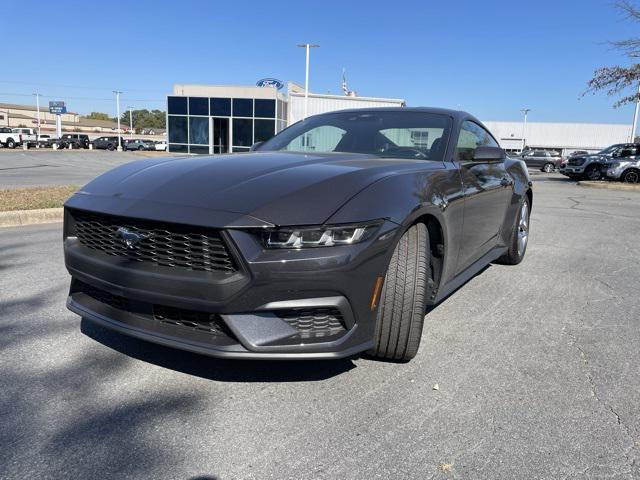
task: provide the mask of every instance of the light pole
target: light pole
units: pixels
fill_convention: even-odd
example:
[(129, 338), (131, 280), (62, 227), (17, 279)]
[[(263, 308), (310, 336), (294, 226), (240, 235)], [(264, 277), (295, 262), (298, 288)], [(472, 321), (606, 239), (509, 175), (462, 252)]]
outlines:
[(133, 135), (133, 122), (132, 111), (133, 107), (129, 106), (128, 105), (130, 120), (130, 139)]
[(522, 145), (521, 152), (524, 151), (525, 146), (526, 142), (525, 137), (527, 118), (527, 114), (532, 110), (529, 108), (524, 108), (520, 110), (524, 115), (523, 125), (522, 132)]
[(630, 138), (630, 143), (634, 143), (637, 125), (639, 109), (640, 105), (640, 85), (639, 83), (638, 92), (638, 97), (636, 100), (636, 104), (634, 112), (632, 127)]
[(37, 117), (37, 137), (36, 146), (38, 149), (40, 145), (41, 127), (40, 113), (39, 102), (39, 97), (42, 96), (38, 93), (34, 93), (32, 94), (36, 97)]
[(305, 43), (307, 44), (298, 44), (296, 47), (305, 48), (306, 52), (305, 77), (305, 91), (304, 114), (304, 118), (307, 118), (308, 114), (308, 103), (309, 81), (309, 66), (310, 48), (319, 48), (319, 45)]
[(120, 106), (119, 102), (121, 91), (113, 91), (116, 97), (117, 122), (118, 140), (118, 144), (117, 151), (122, 151), (121, 135), (120, 122)]

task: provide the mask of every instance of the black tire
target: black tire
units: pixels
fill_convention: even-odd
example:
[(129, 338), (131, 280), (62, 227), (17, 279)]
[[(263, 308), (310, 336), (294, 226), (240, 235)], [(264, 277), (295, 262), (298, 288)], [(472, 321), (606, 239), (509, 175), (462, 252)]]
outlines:
[(585, 170), (584, 174), (586, 178), (587, 179), (591, 181), (596, 181), (601, 179), (602, 177), (601, 167), (598, 165), (593, 165), (589, 167)]
[(624, 172), (621, 178), (622, 181), (626, 183), (640, 183), (640, 171), (635, 169), (631, 169)]
[[(528, 244), (530, 217), (530, 202), (528, 197), (526, 194), (523, 200), (519, 207), (510, 238), (508, 252), (498, 259), (496, 263), (508, 265), (517, 265), (522, 261), (525, 255)], [(526, 239), (525, 237), (524, 248), (519, 244), (519, 240), (521, 237), (522, 228), (525, 228)], [(524, 223), (522, 221), (523, 215), (526, 215), (526, 219)]]
[(385, 278), (377, 314), (375, 333), (375, 346), (367, 352), (375, 357), (399, 361), (408, 361), (418, 353), (423, 327), (426, 305), (427, 286), (432, 285), (429, 255), (429, 242), (427, 228), (422, 222), (410, 227), (401, 238), (393, 253)]
[(143, 146), (139, 146), (137, 150), (140, 151), (141, 151), (145, 148)]
[(115, 147), (113, 144), (108, 144), (107, 146), (107, 150), (112, 151), (116, 148)]
[(16, 144), (14, 140), (12, 138), (8, 138), (5, 145), (6, 145), (7, 148), (11, 148), (12, 149), (16, 148)]
[(554, 171), (555, 169), (555, 165), (552, 163), (546, 163), (542, 168), (541, 170), (546, 173), (550, 173)]

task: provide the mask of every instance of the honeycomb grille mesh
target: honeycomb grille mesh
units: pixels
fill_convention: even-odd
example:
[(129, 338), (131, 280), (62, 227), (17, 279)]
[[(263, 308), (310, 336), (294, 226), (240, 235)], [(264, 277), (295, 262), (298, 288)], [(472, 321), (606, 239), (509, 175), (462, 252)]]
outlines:
[[(76, 235), (81, 244), (91, 249), (100, 251), (108, 255), (124, 257), (134, 261), (145, 262), (161, 266), (179, 268), (196, 271), (212, 271), (233, 272), (237, 270), (232, 258), (219, 232), (203, 228), (160, 222), (132, 219), (79, 211), (70, 211), (75, 223)], [(130, 232), (140, 235), (141, 239), (135, 246), (128, 247), (123, 239), (118, 236), (118, 230), (122, 226)]]
[[(154, 319), (162, 323), (189, 328), (190, 329), (209, 333), (215, 335), (233, 337), (232, 333), (218, 315), (200, 311), (190, 310), (154, 304), (145, 304), (149, 313), (143, 315)], [(97, 301), (110, 307), (122, 311), (137, 314), (142, 314), (138, 309), (134, 309), (131, 301), (124, 297), (119, 296), (79, 281), (77, 280), (73, 291), (83, 293)]]
[(298, 330), (302, 338), (331, 336), (345, 331), (344, 319), (340, 311), (336, 308), (306, 308), (304, 309), (294, 309), (282, 310), (275, 312), (278, 317), (286, 321), (289, 325)]

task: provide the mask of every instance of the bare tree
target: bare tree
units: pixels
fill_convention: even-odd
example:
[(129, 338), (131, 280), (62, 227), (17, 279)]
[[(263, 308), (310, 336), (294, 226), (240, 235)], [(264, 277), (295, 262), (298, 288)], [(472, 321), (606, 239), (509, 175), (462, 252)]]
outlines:
[[(640, 95), (635, 91), (635, 87), (640, 83), (640, 64), (635, 63), (627, 67), (620, 66), (606, 67), (602, 67), (595, 70), (593, 78), (587, 83), (588, 87), (584, 94), (589, 93), (593, 93), (604, 90), (608, 96), (616, 96), (622, 93), (630, 87), (634, 86), (634, 93), (625, 96), (614, 103), (614, 107), (618, 107), (627, 104), (636, 102)], [(608, 42), (615, 48), (623, 52), (632, 59), (640, 58), (640, 38), (635, 37), (628, 39)], [(621, 0), (614, 5), (626, 18), (635, 21), (640, 22), (640, 10), (629, 0)]]

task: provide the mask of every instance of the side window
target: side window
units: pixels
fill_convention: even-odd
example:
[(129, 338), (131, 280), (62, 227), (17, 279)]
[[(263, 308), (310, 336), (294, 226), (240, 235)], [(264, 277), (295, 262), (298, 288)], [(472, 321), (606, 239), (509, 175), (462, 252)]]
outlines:
[(329, 125), (325, 125), (313, 129), (293, 139), (283, 150), (298, 151), (332, 152), (337, 146), (346, 132), (345, 130)]
[(473, 160), (475, 149), (480, 146), (500, 147), (489, 133), (485, 129), (473, 122), (469, 121), (465, 121), (462, 125), (456, 148), (456, 158), (460, 161), (468, 161)]

